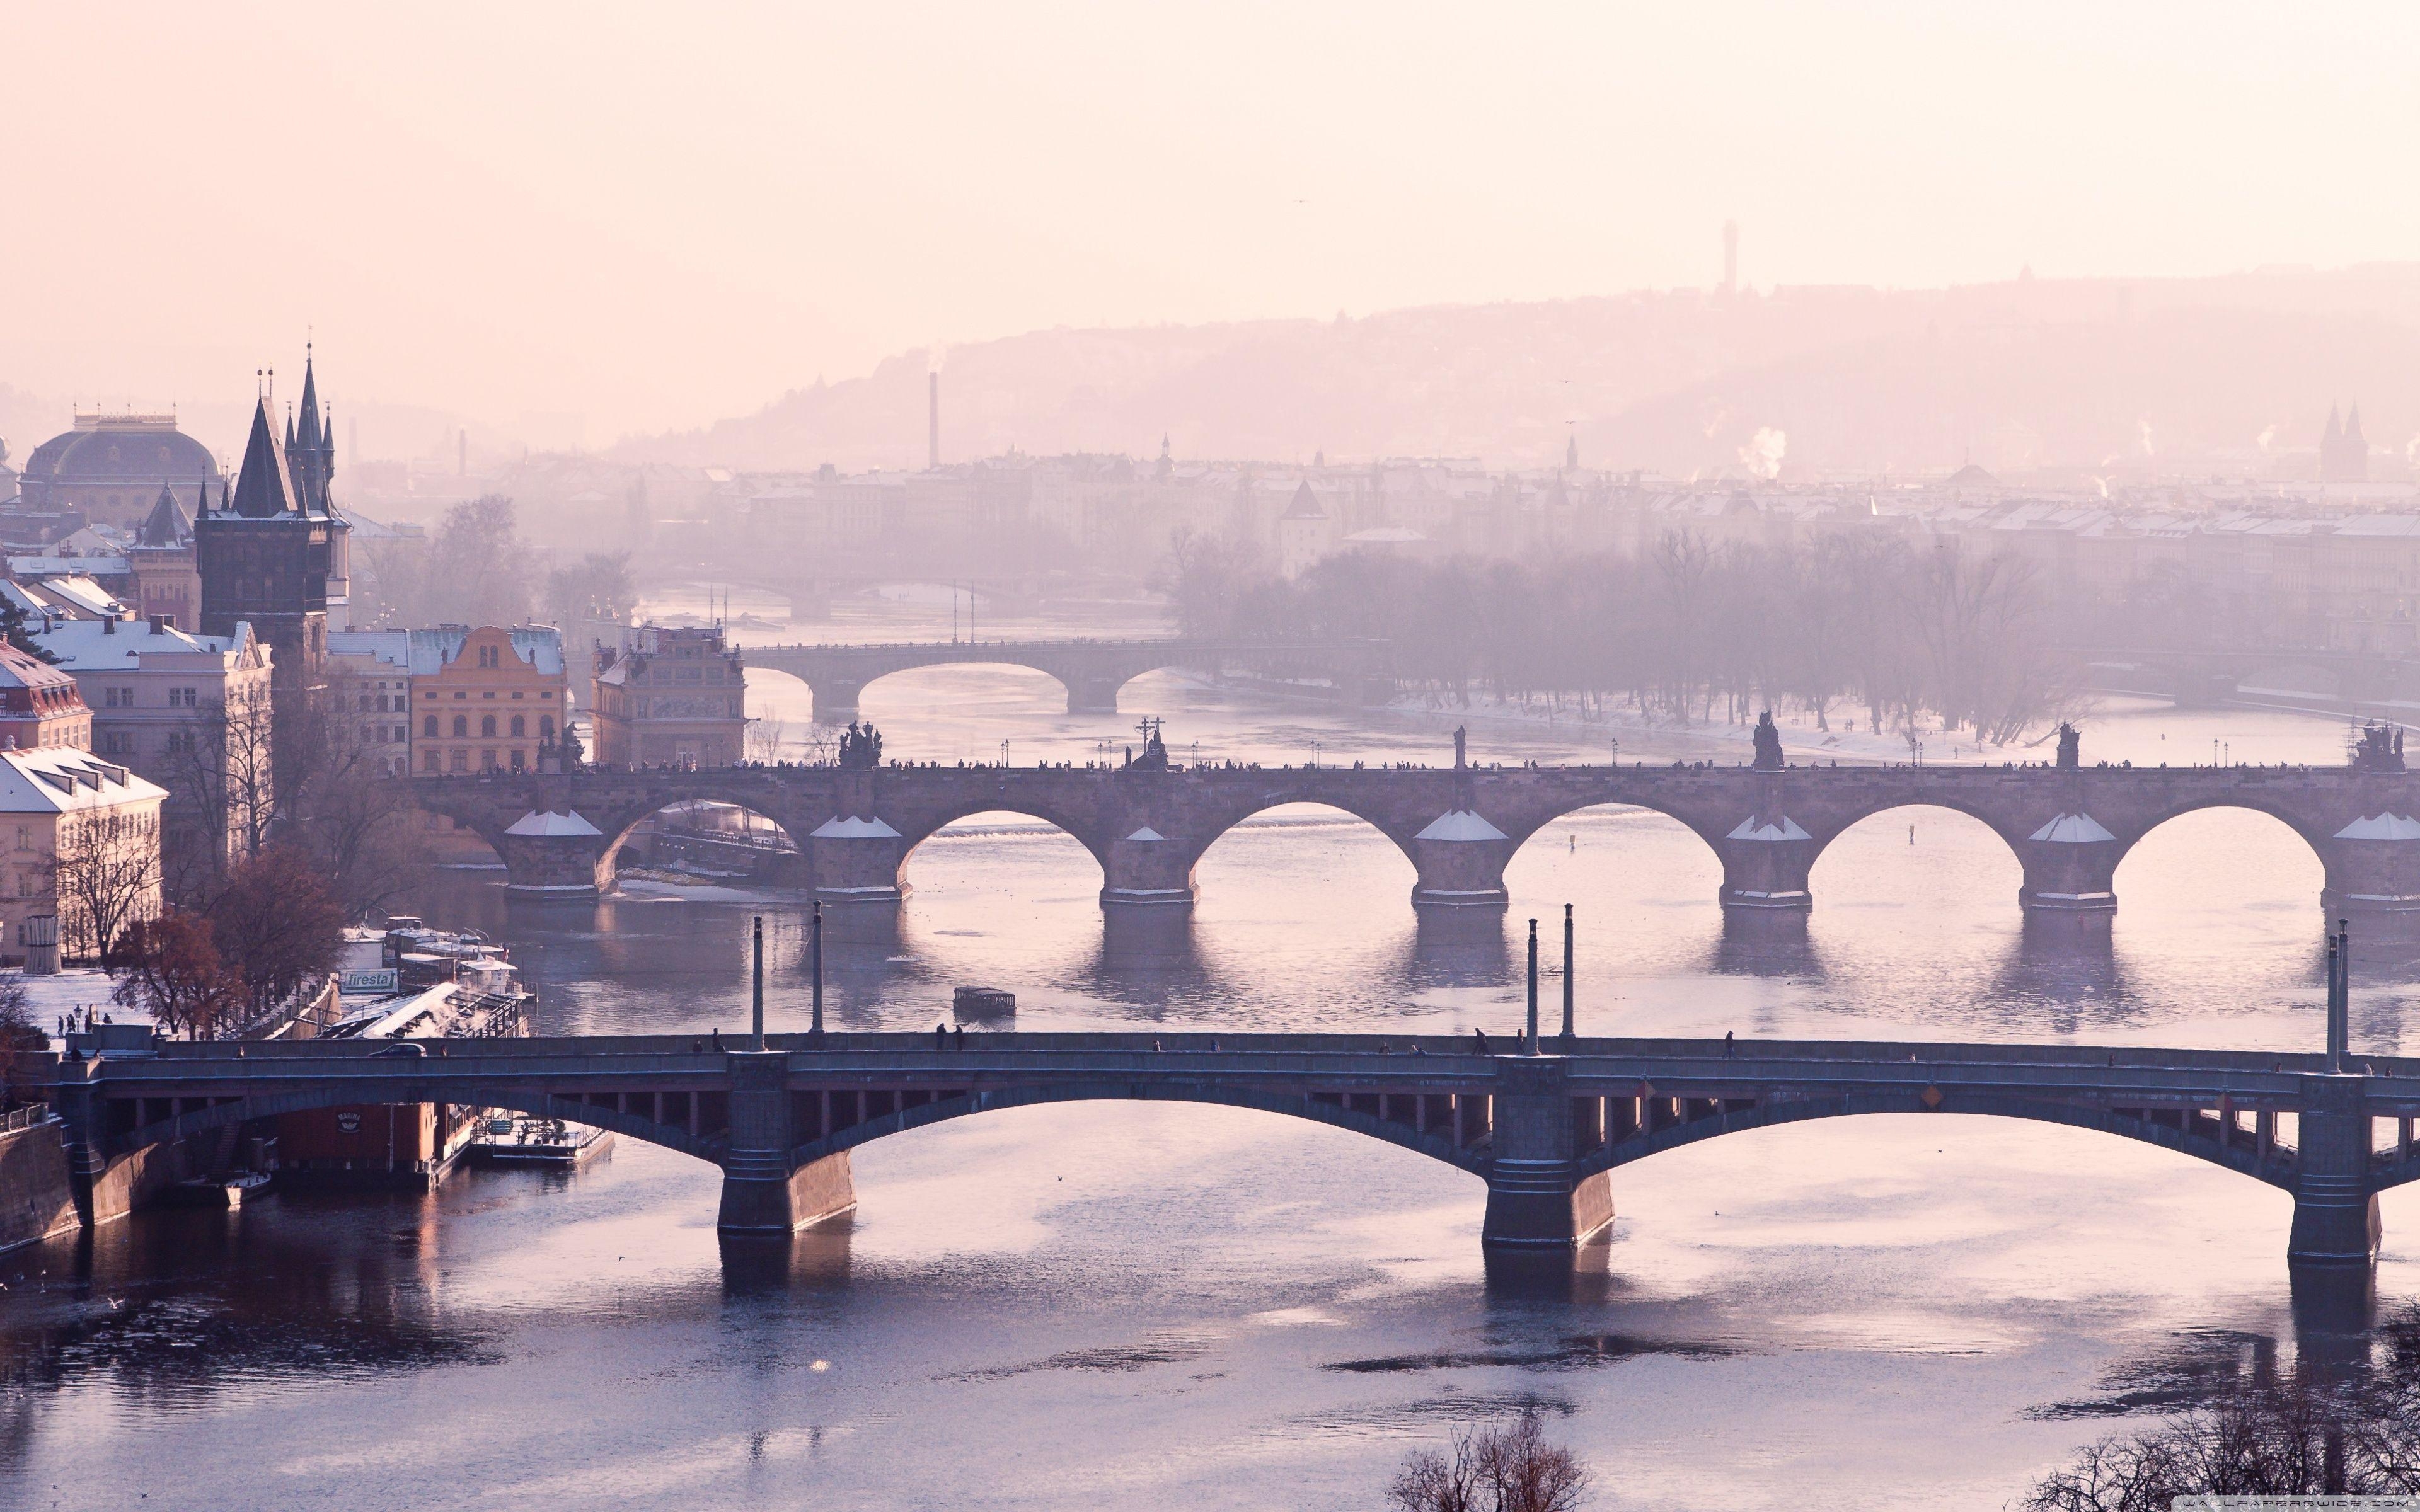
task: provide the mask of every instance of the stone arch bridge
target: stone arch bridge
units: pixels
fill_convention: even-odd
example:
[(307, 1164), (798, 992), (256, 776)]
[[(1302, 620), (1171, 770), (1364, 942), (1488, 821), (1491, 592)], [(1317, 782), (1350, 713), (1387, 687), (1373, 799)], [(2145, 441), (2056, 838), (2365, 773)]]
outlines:
[(1358, 707), (1380, 696), (1383, 680), (1374, 651), (1367, 647), (1159, 638), (1128, 640), (978, 640), (875, 644), (768, 645), (745, 648), (747, 665), (785, 672), (806, 682), (813, 695), (813, 719), (830, 725), (856, 719), (864, 687), (885, 675), (916, 668), (968, 664), (1016, 665), (1043, 671), (1063, 686), (1069, 714), (1115, 714), (1122, 686), (1145, 672), (1173, 667), (1192, 668), (1215, 674), (1226, 667), (1242, 666), (1277, 675), (1328, 679), (1345, 703)]
[(1070, 1100), (1178, 1101), (1240, 1107), (1313, 1120), (1422, 1153), (1486, 1182), (1485, 1245), (1501, 1250), (1570, 1248), (1611, 1220), (1613, 1170), (1708, 1138), (1820, 1119), (1886, 1113), (2018, 1118), (2096, 1131), (2210, 1162), (2292, 1194), (2291, 1261), (2365, 1264), (2378, 1248), (2377, 1193), (2419, 1177), (2420, 1060), (2378, 1058), (2332, 1074), (2321, 1056), (2052, 1045), (1548, 1039), (1545, 1055), (1480, 1054), (1472, 1040), (1334, 1035), (980, 1034), (951, 1050), (922, 1034), (773, 1035), (762, 1050), (682, 1036), (408, 1041), (335, 1041), (163, 1043), (147, 1052), (37, 1064), (37, 1077), (65, 1119), (87, 1222), (126, 1211), (147, 1168), (154, 1183), (188, 1164), (178, 1151), (225, 1145), (249, 1121), (321, 1106), (441, 1102), (562, 1117), (690, 1154), (722, 1169), (720, 1227), (732, 1233), (783, 1234), (856, 1204), (849, 1153), (866, 1142), (959, 1117)]
[(2106, 913), (2116, 908), (2115, 872), (2129, 849), (2162, 822), (2196, 810), (2236, 807), (2275, 816), (2310, 844), (2325, 869), (2324, 907), (2341, 915), (2420, 914), (2420, 774), (2305, 767), (2095, 768), (1941, 766), (1753, 768), (1633, 765), (1525, 768), (1191, 767), (1168, 770), (899, 766), (861, 772), (819, 765), (401, 778), (417, 804), (481, 835), (505, 861), (514, 888), (580, 895), (612, 887), (615, 850), (639, 821), (675, 802), (702, 799), (740, 805), (778, 823), (801, 848), (795, 882), (829, 901), (896, 901), (909, 853), (945, 824), (1001, 810), (1038, 818), (1072, 835), (1102, 866), (1105, 906), (1186, 906), (1195, 899), (1194, 867), (1212, 843), (1240, 822), (1279, 804), (1319, 803), (1365, 820), (1401, 848), (1417, 872), (1412, 900), (1419, 906), (1503, 906), (1505, 865), (1523, 841), (1557, 818), (1597, 804), (1632, 805), (1670, 816), (1700, 838), (1722, 864), (1721, 905), (1750, 913), (1797, 913), (1811, 907), (1810, 873), (1823, 848), (1857, 821), (1899, 807), (1939, 807), (1975, 817), (2000, 836), (2022, 864), (2021, 905), (2038, 913)]

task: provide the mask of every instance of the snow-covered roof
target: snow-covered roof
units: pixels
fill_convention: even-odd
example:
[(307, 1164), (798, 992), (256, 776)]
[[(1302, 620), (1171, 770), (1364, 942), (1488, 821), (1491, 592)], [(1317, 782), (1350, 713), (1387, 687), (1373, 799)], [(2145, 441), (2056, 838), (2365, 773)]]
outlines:
[(58, 666), (70, 672), (140, 670), (140, 656), (165, 654), (223, 654), (238, 649), (250, 634), (246, 624), (235, 637), (206, 637), (140, 619), (126, 621), (77, 620), (53, 622), (52, 627), (32, 638), (55, 658)]
[(592, 837), (602, 834), (598, 828), (574, 810), (561, 812), (534, 810), (524, 815), (508, 827), (506, 835), (528, 837)]
[[(458, 656), (472, 630), (469, 626), (446, 626), (431, 629), (333, 631), (326, 640), (331, 656), (369, 656), (414, 675), (434, 675)], [(509, 626), (510, 640), (519, 658), (542, 675), (561, 675), (565, 669), (561, 630), (550, 625)]]
[(114, 807), (133, 801), (165, 799), (165, 790), (132, 773), (129, 768), (103, 761), (80, 748), (60, 747), (0, 751), (0, 812), (39, 812), (65, 813)]

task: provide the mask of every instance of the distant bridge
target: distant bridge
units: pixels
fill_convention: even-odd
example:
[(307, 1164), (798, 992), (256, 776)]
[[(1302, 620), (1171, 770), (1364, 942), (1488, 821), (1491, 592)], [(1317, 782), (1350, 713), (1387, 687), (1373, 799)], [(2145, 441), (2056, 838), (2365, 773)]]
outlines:
[(743, 652), (748, 665), (785, 672), (806, 682), (813, 695), (813, 719), (833, 725), (858, 718), (863, 687), (882, 676), (916, 668), (968, 664), (1009, 664), (1044, 671), (1063, 685), (1069, 714), (1116, 714), (1120, 687), (1143, 672), (1173, 667), (1189, 667), (1213, 674), (1229, 666), (1247, 666), (1268, 673), (1332, 679), (1338, 699), (1356, 706), (1380, 696), (1383, 685), (1374, 653), (1368, 648), (1291, 642), (1155, 638), (1124, 640), (977, 640), (925, 642), (749, 646)]
[(1547, 1055), (1483, 1054), (1465, 1038), (1297, 1034), (985, 1033), (949, 1050), (923, 1034), (779, 1034), (761, 1052), (683, 1035), (411, 1041), (422, 1055), (398, 1055), (394, 1041), (168, 1042), (144, 1053), (36, 1065), (63, 1118), (86, 1222), (106, 1221), (186, 1167), (186, 1152), (232, 1145), (230, 1132), (252, 1120), (332, 1105), (445, 1103), (581, 1121), (716, 1164), (723, 1173), (719, 1226), (732, 1234), (782, 1234), (855, 1205), (849, 1153), (869, 1141), (960, 1117), (1073, 1100), (1184, 1102), (1239, 1107), (1309, 1119), (1395, 1145), (1479, 1177), (1488, 1188), (1482, 1243), (1494, 1250), (1567, 1250), (1612, 1218), (1611, 1170), (1706, 1139), (1813, 1119), (1872, 1114), (1977, 1115), (2062, 1124), (2138, 1141), (2224, 1167), (2293, 1195), (2288, 1258), (2296, 1263), (2366, 1264), (2378, 1247), (2377, 1193), (2419, 1177), (2420, 1059), (2379, 1057), (2333, 1075), (2320, 1056), (2032, 1044), (1546, 1039)]
[(1975, 817), (2000, 837), (2022, 865), (2021, 905), (2040, 913), (2108, 913), (2116, 908), (2115, 874), (2127, 851), (2164, 821), (2203, 809), (2245, 809), (2278, 818), (2309, 843), (2326, 872), (2322, 903), (2333, 914), (2420, 914), (2420, 774), (2299, 767), (1795, 766), (1777, 771), (1680, 764), (1512, 768), (1198, 766), (1154, 772), (1105, 768), (901, 765), (870, 771), (793, 766), (400, 778), (417, 805), (478, 833), (504, 860), (515, 888), (582, 895), (613, 887), (615, 852), (640, 821), (674, 803), (700, 800), (735, 804), (775, 821), (800, 848), (797, 883), (831, 901), (895, 902), (911, 852), (947, 823), (999, 810), (1043, 819), (1078, 841), (1102, 867), (1104, 905), (1190, 905), (1197, 862), (1220, 836), (1253, 815), (1281, 804), (1323, 804), (1366, 821), (1400, 848), (1416, 871), (1412, 901), (1421, 906), (1504, 906), (1506, 865), (1523, 842), (1556, 819), (1594, 805), (1631, 805), (1672, 817), (1702, 840), (1721, 864), (1720, 903), (1744, 912), (1802, 912), (1812, 906), (1810, 873), (1825, 847), (1858, 821), (1906, 805), (1943, 808)]

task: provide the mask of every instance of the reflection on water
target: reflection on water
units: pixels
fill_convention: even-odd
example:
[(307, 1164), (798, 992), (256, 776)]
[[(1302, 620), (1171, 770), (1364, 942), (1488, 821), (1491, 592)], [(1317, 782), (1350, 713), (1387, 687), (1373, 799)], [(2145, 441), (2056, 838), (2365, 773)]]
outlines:
[[(189, 1505), (309, 1507), (485, 1502), (631, 1506), (1369, 1506), (1408, 1444), (1472, 1415), (1535, 1404), (1640, 1505), (1999, 1507), (2121, 1414), (2184, 1401), (2244, 1361), (2351, 1361), (2370, 1346), (2370, 1296), (2318, 1293), (2283, 1265), (2286, 1197), (2226, 1171), (2081, 1131), (1965, 1118), (1846, 1119), (1729, 1136), (1622, 1169), (1607, 1238), (1544, 1269), (1482, 1262), (1474, 1178), (1340, 1130), (1232, 1109), (1137, 1103), (1026, 1108), (946, 1123), (857, 1150), (858, 1211), (773, 1246), (717, 1240), (712, 1170), (633, 1140), (574, 1178), (466, 1172), (429, 1198), (279, 1196), (231, 1214), (159, 1212), (0, 1259), (0, 1505), (120, 1506), (127, 1484), (180, 1488)], [(1512, 862), (1510, 912), (1414, 912), (1401, 853), (1357, 821), (1286, 814), (1235, 830), (1203, 858), (1196, 910), (1102, 912), (1090, 856), (1047, 828), (985, 822), (920, 847), (904, 903), (827, 910), (827, 1019), (836, 1028), (927, 1027), (964, 983), (1015, 991), (1017, 1025), (1512, 1032), (1522, 1013), (1520, 934), (1538, 917), (1558, 974), (1561, 904), (1577, 905), (1576, 1007), (1584, 1032), (2015, 1039), (2305, 1049), (2319, 1039), (2322, 997), (2317, 863), (2273, 823), (2210, 811), (2164, 825), (2120, 870), (2115, 920), (2024, 920), (2007, 848), (1974, 822), (1937, 810), (1894, 813), (1845, 834), (1816, 870), (1811, 918), (1725, 918), (1703, 842), (1657, 816), (1598, 809), (1550, 825)], [(766, 917), (772, 1026), (807, 1023), (808, 918), (799, 903), (628, 895), (583, 903), (510, 899), (489, 872), (442, 876), (411, 906), (504, 938), (542, 995), (542, 1032), (701, 1031), (745, 1022), (748, 919)], [(903, 754), (1070, 751), (1150, 711), (1222, 756), (1432, 757), (1451, 719), (1259, 711), (1169, 676), (1139, 681), (1120, 720), (1064, 716), (1051, 695), (972, 668), (882, 681), (864, 702)], [(2229, 740), (2268, 759), (2326, 759), (2337, 735), (2326, 721), (2148, 711), (2086, 725), (2102, 755)], [(2399, 1049), (2419, 947), (2357, 940), (2354, 1027), (2360, 1045)], [(2420, 1199), (2390, 1193), (2378, 1296), (2419, 1291)], [(1577, 756), (1599, 733), (1473, 719), (1474, 743), (1511, 759)]]

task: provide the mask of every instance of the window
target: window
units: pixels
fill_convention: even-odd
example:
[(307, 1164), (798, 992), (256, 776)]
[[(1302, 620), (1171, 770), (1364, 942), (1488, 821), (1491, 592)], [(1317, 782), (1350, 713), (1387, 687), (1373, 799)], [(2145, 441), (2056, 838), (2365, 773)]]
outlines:
[(467, 738), (469, 732), (467, 717), (458, 715), (453, 718), (452, 734), (457, 738)]
[(437, 738), (439, 734), (439, 717), (433, 714), (427, 717), (424, 721), (424, 738)]
[(498, 732), (496, 716), (491, 715), (482, 716), (480, 734), (484, 738), (494, 738)]
[(369, 712), (372, 706), (370, 695), (364, 693), (359, 696), (357, 712)]
[(32, 849), (31, 829), (26, 825), (19, 825), (16, 834), (16, 848), (21, 851)]
[(365, 725), (359, 728), (359, 743), (365, 745), (373, 744), (373, 738), (371, 727)]
[(385, 713), (389, 711), (389, 701), (387, 695), (381, 694), (377, 696), (376, 702), (376, 712)]
[(510, 723), (510, 733), (513, 737), (520, 738), (525, 736), (525, 719), (523, 716), (518, 714), (511, 717)]
[(437, 750), (431, 748), (424, 751), (423, 770), (433, 774), (439, 770), (439, 754)]
[(525, 770), (525, 754), (523, 749), (517, 748), (510, 751), (510, 767), (513, 772), (520, 773)]
[(539, 718), (539, 735), (542, 740), (552, 740), (555, 733), (553, 717), (550, 715), (541, 715)]
[(463, 772), (468, 770), (468, 753), (466, 749), (457, 748), (451, 752), (450, 769), (456, 772)]
[(171, 705), (188, 708), (197, 707), (197, 687), (186, 687), (172, 690)]
[(481, 768), (483, 772), (493, 772), (498, 769), (497, 751), (491, 748), (481, 751), (482, 760)]

